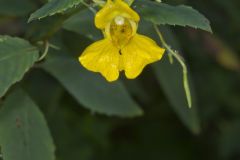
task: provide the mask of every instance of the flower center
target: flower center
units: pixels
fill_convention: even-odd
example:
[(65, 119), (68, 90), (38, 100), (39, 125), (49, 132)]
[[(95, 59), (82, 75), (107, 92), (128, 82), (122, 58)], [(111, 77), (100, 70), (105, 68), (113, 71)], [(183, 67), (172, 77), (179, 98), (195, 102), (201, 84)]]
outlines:
[(126, 45), (129, 41), (133, 35), (136, 31), (136, 23), (124, 17), (120, 16), (116, 16), (112, 21), (110, 24), (109, 31), (113, 44), (117, 46), (120, 49)]

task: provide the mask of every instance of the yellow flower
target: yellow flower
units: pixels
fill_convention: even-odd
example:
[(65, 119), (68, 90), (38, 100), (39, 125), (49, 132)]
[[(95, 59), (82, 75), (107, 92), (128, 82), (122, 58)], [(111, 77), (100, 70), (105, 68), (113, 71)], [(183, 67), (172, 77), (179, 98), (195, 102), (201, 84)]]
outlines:
[(160, 60), (165, 50), (161, 48), (151, 39), (145, 36), (136, 33), (138, 27), (138, 23), (140, 19), (139, 15), (127, 5), (124, 1), (120, 0), (108, 0), (103, 8), (96, 14), (95, 19), (95, 26), (103, 31), (104, 39), (98, 41), (94, 43), (87, 47), (83, 53), (79, 58), (80, 63), (86, 68), (91, 71), (95, 72), (99, 72), (109, 81), (113, 81), (117, 80), (119, 76), (119, 72), (124, 70), (127, 78), (132, 79), (136, 78), (142, 71), (145, 66), (150, 63)]

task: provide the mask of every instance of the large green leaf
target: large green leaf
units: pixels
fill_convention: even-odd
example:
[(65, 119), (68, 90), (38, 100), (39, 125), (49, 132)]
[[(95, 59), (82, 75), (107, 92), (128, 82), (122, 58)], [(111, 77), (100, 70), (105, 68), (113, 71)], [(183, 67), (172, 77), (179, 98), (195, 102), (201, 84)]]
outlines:
[(19, 38), (15, 38), (7, 36), (0, 36), (0, 97), (4, 95), (10, 86), (16, 82), (22, 79), (23, 75), (25, 74), (38, 58), (38, 52), (37, 48), (29, 44), (29, 42)]
[(56, 15), (49, 17), (47, 17), (40, 21), (35, 21), (33, 22), (29, 25), (28, 26), (25, 37), (31, 41), (31, 42), (35, 42), (48, 39), (54, 35), (61, 27), (64, 22), (64, 21), (70, 16), (65, 14), (63, 15)]
[(64, 29), (78, 33), (87, 37), (92, 40), (97, 40), (103, 37), (101, 31), (94, 26), (94, 14), (88, 9), (84, 9), (86, 10), (81, 11), (78, 13), (72, 16), (68, 19), (65, 22), (63, 26)]
[(20, 90), (13, 93), (7, 98), (2, 107), (0, 111), (0, 143), (3, 156), (3, 160), (54, 160), (54, 152), (55, 148), (50, 133), (43, 115), (32, 100), (26, 94), (26, 93)]
[(35, 6), (34, 3), (29, 0), (0, 0), (0, 15), (9, 16), (21, 16), (25, 15), (34, 10)]
[(145, 0), (137, 0), (133, 5), (143, 18), (154, 23), (159, 24), (167, 24), (172, 25), (189, 26), (194, 28), (198, 28), (209, 32), (212, 32), (209, 21), (201, 14), (197, 11), (192, 8), (193, 7), (183, 5), (177, 6), (171, 6), (167, 4), (156, 2)]
[(107, 82), (105, 79), (95, 73), (90, 72), (80, 66), (76, 59), (72, 59), (64, 57), (65, 58), (54, 57), (56, 58), (51, 58), (47, 60), (43, 67), (46, 71), (50, 73), (59, 80), (62, 84), (77, 100), (80, 104), (94, 112), (103, 113), (109, 115), (115, 115), (123, 117), (131, 117), (141, 115), (142, 111), (138, 105), (133, 101), (128, 93), (124, 87), (122, 83), (118, 82), (112, 83)]
[(47, 16), (51, 16), (58, 13), (61, 13), (70, 8), (74, 8), (72, 7), (76, 6), (82, 2), (82, 0), (52, 0), (43, 6), (38, 10), (32, 14), (31, 15), (28, 21), (30, 22), (31, 21), (36, 19), (40, 19), (43, 18)]

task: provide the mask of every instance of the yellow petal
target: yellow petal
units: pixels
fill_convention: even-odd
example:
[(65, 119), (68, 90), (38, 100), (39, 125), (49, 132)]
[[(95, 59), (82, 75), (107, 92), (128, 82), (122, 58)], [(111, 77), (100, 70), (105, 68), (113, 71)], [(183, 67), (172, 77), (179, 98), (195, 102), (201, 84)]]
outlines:
[(114, 17), (118, 16), (122, 16), (129, 19), (134, 21), (137, 22), (141, 19), (140, 18), (138, 14), (128, 6), (128, 4), (121, 0), (115, 0), (114, 2), (110, 0), (108, 0), (105, 6), (96, 14), (95, 19), (95, 23), (96, 27), (100, 29), (104, 29), (108, 23), (110, 23), (113, 19)]
[(114, 46), (112, 44), (110, 39), (104, 39), (99, 41), (98, 41), (87, 47), (83, 53), (79, 58), (80, 63), (86, 68), (91, 71), (95, 72), (99, 72), (109, 81), (114, 81), (118, 79), (119, 75), (119, 68), (118, 70), (119, 62), (119, 50)]
[(125, 47), (121, 50), (122, 54), (122, 58), (123, 68), (125, 70), (125, 74), (127, 78), (132, 79), (136, 78), (142, 71), (145, 66), (150, 63), (160, 60), (165, 50), (164, 49), (159, 47), (153, 40), (147, 37), (142, 35), (136, 34)]

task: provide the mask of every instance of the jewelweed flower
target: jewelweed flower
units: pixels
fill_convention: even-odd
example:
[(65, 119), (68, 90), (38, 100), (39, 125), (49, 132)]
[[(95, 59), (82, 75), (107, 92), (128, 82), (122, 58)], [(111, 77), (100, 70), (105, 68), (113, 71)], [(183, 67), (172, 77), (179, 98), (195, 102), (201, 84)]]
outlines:
[(79, 58), (80, 63), (86, 68), (91, 71), (95, 72), (99, 72), (109, 81), (114, 81), (118, 79), (120, 71), (125, 71), (126, 78), (132, 79), (136, 78), (142, 71), (145, 66), (150, 63), (160, 60), (165, 50), (161, 48), (151, 39), (145, 36), (141, 35), (137, 33), (138, 23), (140, 19), (139, 15), (132, 9), (130, 8), (128, 4), (121, 0), (108, 0), (101, 10), (96, 14), (95, 19), (95, 26), (99, 29), (101, 29), (104, 35), (104, 39), (98, 41), (92, 44), (85, 49), (83, 53)]

